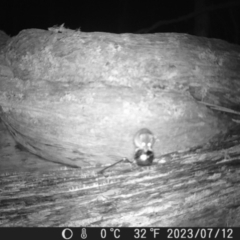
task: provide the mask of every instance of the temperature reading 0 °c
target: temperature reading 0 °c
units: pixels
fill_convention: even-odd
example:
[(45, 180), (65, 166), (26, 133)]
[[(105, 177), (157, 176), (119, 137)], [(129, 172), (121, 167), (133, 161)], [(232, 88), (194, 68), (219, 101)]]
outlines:
[[(120, 229), (115, 228), (117, 229), (111, 228), (110, 227), (110, 232), (112, 232), (115, 239), (121, 238), (120, 237)], [(107, 236), (107, 230), (103, 228), (103, 230), (102, 228), (100, 234), (102, 239), (105, 239)]]

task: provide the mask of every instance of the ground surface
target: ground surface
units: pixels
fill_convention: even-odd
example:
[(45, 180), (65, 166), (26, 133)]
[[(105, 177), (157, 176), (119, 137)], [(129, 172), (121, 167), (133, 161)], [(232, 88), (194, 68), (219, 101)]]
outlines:
[(215, 150), (205, 150), (176, 155), (172, 155), (165, 163), (157, 163), (151, 167), (133, 168), (128, 164), (120, 164), (108, 170), (102, 174), (97, 174), (96, 168), (76, 169), (44, 161), (34, 155), (17, 149), (12, 139), (7, 133), (5, 128), (1, 125), (0, 145), (1, 143), (0, 160), (0, 226), (23, 226), (27, 227), (36, 226), (48, 227), (67, 226), (128, 227), (139, 226), (143, 227), (152, 226), (159, 227), (163, 226), (216, 227), (229, 227), (240, 226), (240, 194), (239, 189), (240, 185), (239, 136), (233, 136), (230, 142), (226, 141), (223, 146), (217, 146)]

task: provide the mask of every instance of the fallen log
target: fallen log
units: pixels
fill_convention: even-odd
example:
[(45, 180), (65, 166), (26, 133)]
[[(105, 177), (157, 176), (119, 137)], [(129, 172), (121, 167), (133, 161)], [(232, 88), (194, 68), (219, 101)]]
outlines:
[[(231, 133), (217, 145), (209, 145), (184, 153), (176, 153), (164, 157), (149, 168), (145, 167), (132, 168), (129, 164), (120, 164), (108, 170), (102, 174), (97, 174), (100, 168), (88, 168), (80, 169), (64, 167), (40, 167), (33, 169), (34, 163), (45, 162), (38, 159), (28, 158), (18, 166), (25, 171), (19, 171), (13, 166), (17, 163), (16, 158), (12, 166), (15, 172), (10, 171), (0, 172), (0, 227), (11, 226), (36, 227), (67, 227), (150, 227), (235, 227), (240, 226), (240, 194), (238, 190), (240, 186), (240, 139), (239, 130)], [(8, 150), (9, 155), (1, 156), (1, 161), (8, 156), (13, 156), (13, 151)], [(2, 153), (9, 147), (1, 145)]]
[(29, 151), (47, 160), (79, 167), (101, 164), (113, 163), (124, 157), (131, 159), (134, 153), (133, 136), (141, 128), (148, 128), (153, 132), (157, 140), (153, 149), (156, 157), (178, 150), (185, 150), (205, 143), (220, 133), (226, 133), (229, 127), (233, 125), (232, 118), (211, 109), (207, 103), (218, 109), (225, 108), (234, 111), (238, 105), (239, 73), (239, 47), (220, 40), (199, 38), (184, 34), (148, 34), (144, 35), (130, 34), (88, 33), (61, 28), (52, 28), (48, 31), (33, 29), (23, 31), (8, 42), (2, 53), (0, 69), (9, 69), (1, 75), (0, 88), (0, 117), (16, 141)]
[[(221, 41), (176, 34), (135, 35), (129, 34), (118, 35), (99, 33), (84, 33), (67, 30), (50, 29), (52, 31), (34, 30), (26, 30), (10, 40), (1, 52), (0, 65), (0, 130), (0, 220), (0, 226), (82, 226), (86, 227), (95, 226), (121, 227), (132, 226), (164, 226), (233, 227), (239, 226), (240, 219), (239, 208), (239, 164), (240, 146), (238, 101), (239, 77), (239, 47)], [(151, 167), (134, 167), (130, 164), (121, 163), (99, 174), (103, 167), (123, 157), (132, 157), (134, 151), (133, 136), (142, 126), (151, 129), (157, 139), (154, 149), (155, 158)], [(78, 169), (57, 166), (52, 163), (42, 161), (39, 157), (67, 165), (82, 167)]]

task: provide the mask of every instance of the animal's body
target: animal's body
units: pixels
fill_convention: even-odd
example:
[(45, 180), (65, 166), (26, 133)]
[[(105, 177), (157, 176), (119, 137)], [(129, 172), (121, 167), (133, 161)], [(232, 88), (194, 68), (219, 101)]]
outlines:
[[(155, 138), (152, 132), (146, 128), (142, 128), (135, 134), (133, 138), (133, 142), (135, 147), (135, 153), (133, 157), (133, 160), (134, 158), (136, 164), (140, 166), (150, 166), (152, 163), (154, 159), (154, 153), (152, 149), (155, 142)], [(133, 162), (124, 157), (119, 161), (111, 165), (106, 167), (100, 171), (98, 172), (101, 174), (107, 169), (121, 162), (128, 162), (133, 163)]]
[(153, 134), (150, 130), (146, 128), (142, 128), (136, 133), (133, 140), (136, 150), (137, 151), (139, 149), (143, 150), (144, 152), (151, 151), (152, 151), (153, 146), (155, 142), (155, 138)]
[(134, 159), (135, 161), (138, 166), (150, 166), (152, 163), (154, 159), (154, 152), (149, 150), (147, 151), (141, 150), (143, 149), (139, 149), (135, 151)]

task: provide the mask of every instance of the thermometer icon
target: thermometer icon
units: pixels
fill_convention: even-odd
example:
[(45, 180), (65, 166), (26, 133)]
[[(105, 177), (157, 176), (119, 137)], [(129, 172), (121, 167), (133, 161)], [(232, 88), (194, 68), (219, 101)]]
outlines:
[(84, 239), (86, 239), (87, 238), (86, 229), (84, 228), (82, 228), (81, 238)]

